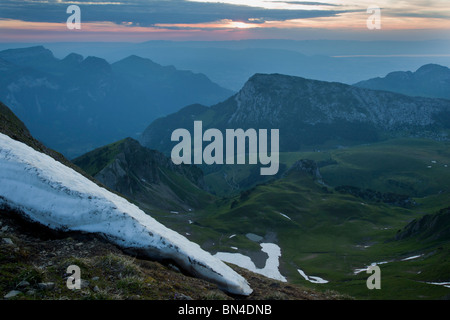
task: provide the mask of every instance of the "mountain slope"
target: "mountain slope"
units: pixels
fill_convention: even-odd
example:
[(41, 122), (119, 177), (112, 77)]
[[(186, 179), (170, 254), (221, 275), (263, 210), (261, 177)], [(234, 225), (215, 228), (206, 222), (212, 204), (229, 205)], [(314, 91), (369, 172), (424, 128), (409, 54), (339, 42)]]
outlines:
[(147, 59), (132, 56), (112, 64), (103, 59), (91, 56), (84, 58), (80, 55), (72, 53), (60, 60), (54, 57), (51, 51), (42, 46), (0, 51), (0, 100), (9, 105), (12, 110), (27, 126), (34, 136), (50, 147), (59, 151), (71, 158), (98, 147), (136, 134), (144, 129), (152, 120), (178, 110), (183, 106), (192, 103), (214, 104), (228, 97), (233, 93), (211, 82), (206, 76), (159, 65)]
[(363, 88), (395, 92), (411, 96), (418, 96), (450, 99), (450, 69), (446, 67), (434, 64), (429, 64), (423, 66), (414, 72), (406, 71), (408, 72), (394, 72), (390, 73), (383, 78), (379, 77), (356, 83), (355, 86)]
[(171, 160), (158, 151), (148, 149), (143, 147), (135, 140), (128, 138), (92, 151), (73, 160), (73, 162), (106, 186), (138, 202), (140, 207), (148, 210), (183, 211), (187, 212), (192, 208), (199, 208), (210, 202), (212, 198), (204, 189), (203, 172), (195, 166), (183, 165), (177, 166), (173, 164)]
[(419, 136), (440, 139), (445, 138), (450, 124), (450, 102), (446, 100), (410, 97), (394, 93), (364, 89), (339, 83), (332, 83), (276, 74), (255, 74), (237, 94), (225, 101), (209, 108), (189, 106), (172, 115), (157, 120), (146, 129), (140, 140), (144, 146), (156, 149), (168, 154), (175, 143), (170, 141), (171, 132), (177, 128), (184, 128), (193, 133), (193, 120), (203, 120), (203, 129), (216, 128), (223, 130), (230, 128), (280, 129), (280, 152), (353, 144), (378, 141), (387, 137), (404, 136)]

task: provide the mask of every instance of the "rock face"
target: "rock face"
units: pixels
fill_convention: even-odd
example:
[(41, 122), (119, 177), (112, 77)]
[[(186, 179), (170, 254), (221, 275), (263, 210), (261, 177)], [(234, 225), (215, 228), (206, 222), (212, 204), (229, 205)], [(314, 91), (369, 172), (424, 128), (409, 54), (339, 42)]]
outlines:
[[(403, 96), (395, 93), (371, 90), (343, 84), (319, 81), (277, 74), (255, 74), (237, 94), (225, 101), (210, 108), (189, 107), (165, 118), (160, 119), (146, 129), (141, 140), (143, 145), (169, 153), (173, 145), (170, 140), (170, 133), (177, 128), (185, 128), (191, 131), (193, 120), (202, 120), (204, 129), (209, 128), (225, 129), (230, 128), (280, 129), (280, 151), (296, 151), (314, 146), (346, 144), (372, 142), (388, 137), (427, 137), (437, 139), (446, 139), (445, 130), (450, 127), (450, 100)], [(154, 130), (157, 127), (165, 130)]]
[(267, 123), (273, 126), (282, 122), (287, 122), (292, 117), (298, 123), (314, 125), (321, 123), (330, 123), (341, 121), (368, 123), (385, 130), (394, 130), (403, 126), (427, 126), (436, 122), (433, 116), (442, 110), (449, 111), (449, 102), (418, 98), (414, 99), (398, 95), (362, 89), (338, 83), (331, 83), (281, 75), (262, 75), (258, 74), (251, 78), (235, 98), (236, 108), (229, 121), (230, 124), (247, 123), (252, 124)]

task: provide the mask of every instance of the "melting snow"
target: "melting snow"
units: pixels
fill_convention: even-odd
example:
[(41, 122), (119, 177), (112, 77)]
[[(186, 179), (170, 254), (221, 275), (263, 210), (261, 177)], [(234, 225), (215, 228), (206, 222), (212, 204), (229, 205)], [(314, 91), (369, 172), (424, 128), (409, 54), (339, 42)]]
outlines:
[(414, 259), (416, 259), (422, 256), (423, 255), (415, 255), (417, 256), (413, 256), (402, 259), (401, 261), (406, 261)]
[(279, 214), (288, 219), (290, 220), (292, 219), (288, 216), (280, 212), (279, 213)]
[[(355, 275), (360, 273), (363, 272), (368, 271), (366, 270), (370, 267), (368, 265), (367, 267), (358, 269), (355, 269), (354, 272)], [(385, 264), (389, 262), (387, 261), (383, 261), (381, 262), (377, 262), (371, 263), (372, 266), (377, 265)]]
[(297, 269), (297, 271), (301, 274), (304, 279), (312, 283), (321, 284), (328, 283), (328, 281), (323, 279), (319, 277), (313, 276), (309, 276), (305, 274), (305, 272), (300, 269)]
[(426, 282), (426, 283), (435, 285), (439, 285), (443, 286), (447, 288), (450, 288), (450, 282)]
[(279, 269), (279, 258), (281, 255), (281, 251), (280, 247), (275, 244), (271, 243), (261, 243), (262, 251), (268, 254), (268, 258), (265, 265), (262, 269), (256, 267), (251, 258), (242, 254), (238, 253), (218, 252), (214, 256), (226, 262), (232, 263), (251, 271), (265, 276), (273, 279), (285, 282), (287, 281), (285, 277), (280, 274)]
[(85, 177), (54, 159), (0, 133), (0, 206), (16, 209), (32, 220), (54, 229), (80, 231), (100, 234), (120, 246), (137, 249), (152, 258), (172, 259), (195, 275), (218, 284), (221, 288), (231, 293), (249, 295), (252, 291), (246, 280), (224, 263), (178, 233), (164, 226), (125, 199), (100, 187)]
[[(417, 255), (405, 258), (399, 261), (406, 261), (419, 258), (420, 257), (424, 255), (422, 253), (421, 255)], [(355, 269), (354, 272), (355, 275), (365, 271), (369, 268), (368, 267), (364, 267), (366, 268)], [(375, 262), (370, 265), (379, 265), (388, 263), (388, 261), (383, 261), (381, 262)]]

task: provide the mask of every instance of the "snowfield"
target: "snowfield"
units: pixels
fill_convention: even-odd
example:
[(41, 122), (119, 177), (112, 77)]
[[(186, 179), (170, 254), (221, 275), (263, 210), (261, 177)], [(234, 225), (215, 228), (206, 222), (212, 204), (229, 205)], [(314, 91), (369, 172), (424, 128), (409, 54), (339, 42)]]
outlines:
[(18, 141), (0, 133), (0, 207), (9, 208), (19, 211), (26, 217), (56, 230), (68, 230), (88, 232), (102, 235), (112, 242), (124, 248), (130, 248), (153, 259), (172, 259), (183, 268), (196, 276), (214, 282), (222, 289), (233, 294), (250, 295), (252, 290), (245, 279), (220, 260), (176, 232), (167, 228), (123, 198), (99, 186), (74, 170)]

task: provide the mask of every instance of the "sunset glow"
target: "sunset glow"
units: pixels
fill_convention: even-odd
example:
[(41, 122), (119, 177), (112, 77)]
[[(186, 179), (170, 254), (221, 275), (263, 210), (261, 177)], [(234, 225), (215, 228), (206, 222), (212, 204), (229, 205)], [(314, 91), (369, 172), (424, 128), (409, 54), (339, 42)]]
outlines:
[[(36, 1), (24, 0), (20, 1), (6, 0), (0, 4), (0, 41), (16, 41), (40, 39), (63, 40), (84, 38), (88, 41), (95, 40), (99, 35), (108, 37), (109, 41), (160, 39), (197, 39), (201, 40), (216, 39), (277, 38), (300, 38), (301, 30), (317, 30), (331, 38), (344, 31), (350, 39), (353, 35), (367, 34), (366, 21), (370, 15), (367, 11), (368, 5), (373, 5), (373, 1), (337, 0), (306, 2), (301, 1), (263, 0), (197, 0), (157, 1), (136, 0), (126, 1), (64, 1), (42, 0)], [(450, 38), (450, 13), (448, 1), (440, 0), (391, 1), (387, 0), (380, 0), (375, 2), (381, 9), (381, 29), (378, 34), (388, 35), (389, 31), (428, 31)], [(68, 32), (65, 22), (68, 16), (65, 11), (70, 4), (80, 5), (82, 29)]]

